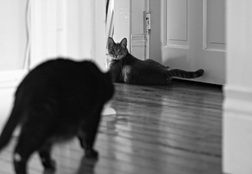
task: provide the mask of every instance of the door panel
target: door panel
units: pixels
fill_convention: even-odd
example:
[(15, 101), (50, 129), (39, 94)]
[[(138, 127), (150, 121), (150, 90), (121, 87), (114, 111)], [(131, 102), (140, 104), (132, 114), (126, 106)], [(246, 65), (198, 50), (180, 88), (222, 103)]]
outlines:
[(176, 43), (179, 45), (187, 41), (187, 36), (188, 30), (187, 19), (188, 13), (187, 8), (188, 10), (187, 4), (187, 0), (170, 0), (169, 3), (169, 5), (167, 7), (167, 29), (169, 26), (169, 30), (167, 30), (169, 38), (167, 38), (169, 42), (169, 44), (173, 44), (176, 45)]
[(204, 32), (203, 30), (205, 45), (204, 49), (216, 49), (222, 51), (226, 50), (225, 49), (225, 16), (223, 12), (224, 12), (225, 8), (225, 4), (224, 0), (207, 0), (203, 1), (203, 16), (204, 14), (203, 22)]
[(225, 0), (163, 0), (162, 3), (162, 52), (162, 63), (171, 67), (172, 68), (179, 68), (187, 70), (195, 70), (201, 68), (206, 72), (203, 78), (195, 79), (198, 81), (217, 84), (225, 84)]

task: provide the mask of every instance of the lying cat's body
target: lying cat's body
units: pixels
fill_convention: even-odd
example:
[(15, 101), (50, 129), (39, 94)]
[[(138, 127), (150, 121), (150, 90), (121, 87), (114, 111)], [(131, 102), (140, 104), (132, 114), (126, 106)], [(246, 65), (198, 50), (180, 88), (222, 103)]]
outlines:
[(50, 154), (51, 149), (54, 142), (59, 142), (69, 140), (75, 136), (79, 138), (81, 146), (85, 149), (85, 153), (86, 157), (97, 158), (98, 154), (93, 148), (93, 146), (100, 120), (102, 110), (105, 103), (112, 97), (114, 89), (111, 78), (109, 73), (103, 74), (94, 63), (86, 61), (78, 62), (65, 59), (57, 59), (45, 62), (38, 66), (29, 73), (19, 85), (15, 94), (15, 99), (13, 109), (0, 137), (0, 151), (6, 146), (10, 139), (13, 131), (17, 125), (21, 124), (21, 130), (17, 144), (14, 153), (14, 166), (17, 174), (26, 174), (26, 164), (31, 154), (38, 150), (43, 166), (47, 169), (55, 170), (55, 162), (51, 159)]
[(131, 84), (146, 85), (166, 85), (171, 83), (172, 77), (193, 78), (201, 77), (204, 73), (204, 70), (200, 69), (196, 71), (186, 71), (178, 69), (171, 69), (151, 59), (144, 60), (140, 60), (130, 54), (127, 49), (127, 41), (125, 37), (120, 43), (115, 43), (112, 38), (108, 38), (108, 46), (107, 44), (109, 54), (111, 58), (109, 65), (109, 71), (111, 74), (114, 82), (122, 82)]

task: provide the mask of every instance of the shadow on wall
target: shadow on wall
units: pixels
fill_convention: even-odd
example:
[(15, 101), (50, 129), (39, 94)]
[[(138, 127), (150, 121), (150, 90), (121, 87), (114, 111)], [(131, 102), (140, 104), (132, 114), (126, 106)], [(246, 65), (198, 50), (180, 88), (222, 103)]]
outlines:
[[(163, 64), (167, 65), (171, 68), (172, 68), (172, 69), (180, 67), (178, 68), (185, 70), (189, 70), (187, 65), (191, 62), (187, 61), (187, 58), (185, 54), (180, 56), (179, 57), (177, 56), (171, 57), (173, 58), (163, 60)], [(172, 65), (172, 67), (171, 67), (168, 65)]]

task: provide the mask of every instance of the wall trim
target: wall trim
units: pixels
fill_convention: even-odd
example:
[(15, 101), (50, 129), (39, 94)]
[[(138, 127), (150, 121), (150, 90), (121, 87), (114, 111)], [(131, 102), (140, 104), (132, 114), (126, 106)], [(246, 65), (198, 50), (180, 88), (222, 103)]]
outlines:
[(4, 88), (8, 88), (17, 87), (20, 82), (24, 77), (27, 74), (28, 70), (22, 69), (18, 70), (14, 70), (4, 71), (0, 72), (0, 89)]
[(148, 58), (147, 43), (148, 42), (147, 35), (145, 34), (132, 34), (131, 37), (131, 53), (136, 56), (141, 56), (137, 58), (142, 59), (143, 59), (143, 60)]
[(227, 112), (240, 113), (244, 115), (251, 115), (252, 117), (252, 89), (241, 86), (226, 85), (224, 88), (224, 92), (225, 98), (223, 106), (224, 111)]
[(147, 45), (146, 46), (147, 38), (145, 34), (132, 34), (131, 36), (131, 40), (132, 44), (131, 47), (146, 47)]

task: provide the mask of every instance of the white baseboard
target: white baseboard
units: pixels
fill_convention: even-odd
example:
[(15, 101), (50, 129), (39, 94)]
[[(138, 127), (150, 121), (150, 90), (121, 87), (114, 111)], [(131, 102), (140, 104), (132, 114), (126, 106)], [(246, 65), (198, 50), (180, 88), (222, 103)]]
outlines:
[(17, 87), (17, 86), (19, 83), (27, 73), (29, 71), (22, 69), (20, 70), (14, 70), (4, 71), (0, 72), (0, 89), (2, 88)]
[(252, 89), (239, 86), (225, 86), (224, 89), (225, 99), (224, 104), (223, 106), (225, 111), (242, 113), (243, 114), (247, 114), (252, 116)]

